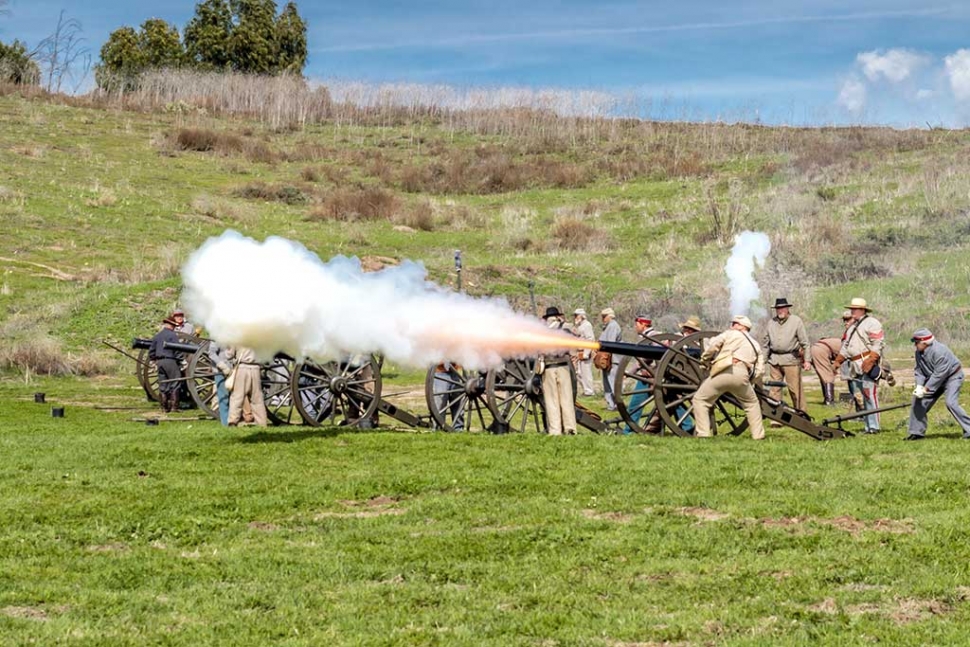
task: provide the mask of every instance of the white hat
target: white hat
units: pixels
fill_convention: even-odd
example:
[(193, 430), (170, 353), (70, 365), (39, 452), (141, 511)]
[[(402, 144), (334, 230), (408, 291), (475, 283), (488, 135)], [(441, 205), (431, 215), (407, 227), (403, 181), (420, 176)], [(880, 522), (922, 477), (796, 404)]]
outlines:
[(845, 307), (849, 309), (863, 309), (867, 311), (871, 311), (871, 308), (868, 307), (867, 302), (864, 298), (852, 298), (850, 304)]
[(610, 309), (609, 307), (604, 309), (600, 312), (601, 316), (614, 316), (615, 318), (615, 312), (611, 307)]
[(743, 315), (737, 315), (730, 320), (732, 324), (736, 323), (746, 327), (749, 331), (752, 327), (752, 322), (747, 316)]
[(586, 313), (585, 309), (581, 308), (576, 308), (578, 309), (575, 309), (573, 314), (575, 315), (579, 315), (586, 316), (587, 313)]

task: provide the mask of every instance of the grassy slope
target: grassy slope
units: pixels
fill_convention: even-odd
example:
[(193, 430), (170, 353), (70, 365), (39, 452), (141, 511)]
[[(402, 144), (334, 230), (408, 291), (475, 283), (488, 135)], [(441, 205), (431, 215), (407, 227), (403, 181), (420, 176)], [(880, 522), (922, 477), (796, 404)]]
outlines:
[[(6, 413), (0, 423), (0, 481), (6, 494), (0, 498), (0, 632), (9, 644), (100, 644), (662, 645), (868, 644), (964, 644), (970, 586), (966, 462), (970, 444), (942, 440), (909, 447), (888, 434), (820, 444), (784, 430), (758, 445), (746, 438), (720, 438), (703, 444), (670, 438), (467, 436), (383, 432), (343, 434), (324, 430), (225, 431), (209, 421), (149, 428), (128, 423), (129, 413), (96, 412), (71, 403), (95, 399), (121, 406), (135, 404), (130, 390), (60, 378), (31, 386), (0, 383)], [(51, 399), (68, 405), (65, 420), (50, 419), (47, 406), (27, 402), (32, 389), (46, 389)]]

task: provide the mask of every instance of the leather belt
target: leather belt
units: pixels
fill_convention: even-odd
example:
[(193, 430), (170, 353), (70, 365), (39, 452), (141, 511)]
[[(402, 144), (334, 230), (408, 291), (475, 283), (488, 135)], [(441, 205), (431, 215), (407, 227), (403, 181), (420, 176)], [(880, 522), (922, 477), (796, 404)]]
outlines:
[(849, 358), (851, 362), (852, 361), (857, 361), (866, 358), (872, 354), (872, 351), (865, 351), (865, 352), (855, 356)]
[(545, 363), (546, 368), (558, 367), (563, 366), (567, 366), (570, 362), (565, 360), (564, 361), (550, 362)]

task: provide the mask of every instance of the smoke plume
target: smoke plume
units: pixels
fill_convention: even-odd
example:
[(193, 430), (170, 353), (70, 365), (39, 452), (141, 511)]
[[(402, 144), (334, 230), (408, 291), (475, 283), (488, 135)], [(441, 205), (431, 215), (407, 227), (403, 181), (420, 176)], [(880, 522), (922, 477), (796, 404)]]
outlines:
[(447, 359), (474, 369), (498, 365), (503, 358), (559, 348), (576, 347), (579, 340), (565, 333), (550, 330), (537, 319), (514, 312), (505, 300), (475, 298), (446, 290), (427, 280), (423, 265), (409, 261), (377, 272), (364, 273), (358, 259), (337, 256), (326, 263), (299, 243), (273, 236), (260, 243), (231, 230), (210, 239), (192, 254), (182, 270), (184, 284), (183, 303), (192, 321), (202, 324), (212, 338), (226, 344), (250, 347), (264, 360), (281, 351), (300, 359), (309, 357), (322, 362), (354, 355), (381, 352), (389, 361), (420, 368)]
[(731, 293), (731, 315), (749, 314), (752, 302), (760, 299), (760, 289), (754, 278), (755, 269), (762, 267), (771, 249), (771, 244), (769, 238), (766, 234), (759, 232), (744, 231), (736, 236), (734, 246), (725, 267)]

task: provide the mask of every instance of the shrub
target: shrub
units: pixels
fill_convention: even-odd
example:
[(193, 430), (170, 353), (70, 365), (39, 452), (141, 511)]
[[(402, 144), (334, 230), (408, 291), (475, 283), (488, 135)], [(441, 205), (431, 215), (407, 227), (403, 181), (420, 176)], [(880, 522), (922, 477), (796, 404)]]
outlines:
[(309, 166), (304, 168), (303, 168), (300, 175), (303, 180), (307, 182), (319, 182), (321, 178), (321, 175), (318, 169)]
[(178, 149), (186, 151), (231, 153), (240, 152), (243, 148), (243, 140), (239, 136), (231, 134), (218, 132), (210, 129), (184, 128), (178, 131), (175, 137), (175, 141)]
[(59, 341), (46, 335), (37, 335), (18, 341), (6, 342), (0, 350), (0, 370), (15, 370), (28, 374), (32, 373), (40, 375), (57, 376), (71, 374), (71, 368), (64, 355)]
[(238, 197), (252, 200), (273, 201), (282, 202), (289, 205), (305, 204), (308, 201), (307, 196), (299, 188), (288, 185), (277, 186), (268, 184), (260, 181), (256, 181), (248, 184), (235, 190), (233, 194)]
[(551, 234), (557, 246), (561, 249), (572, 251), (604, 251), (612, 246), (611, 237), (605, 232), (579, 219), (568, 217), (559, 220), (554, 224)]
[(326, 220), (347, 221), (389, 219), (393, 217), (399, 208), (399, 200), (393, 193), (377, 187), (370, 187), (359, 189), (338, 189), (328, 194), (322, 203), (309, 214), (309, 220)]
[(393, 218), (396, 223), (407, 226), (413, 229), (424, 231), (433, 231), (435, 223), (434, 208), (429, 200), (421, 200), (410, 204), (396, 213)]

